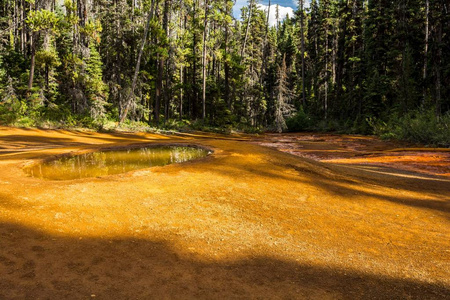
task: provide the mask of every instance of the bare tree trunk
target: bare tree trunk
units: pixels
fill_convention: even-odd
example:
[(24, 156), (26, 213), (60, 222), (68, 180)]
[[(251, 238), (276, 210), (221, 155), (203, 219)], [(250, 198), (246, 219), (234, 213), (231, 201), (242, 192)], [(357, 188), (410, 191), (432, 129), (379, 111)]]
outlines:
[[(169, 117), (169, 94), (168, 96), (169, 88), (169, 82), (168, 69), (167, 62), (165, 58), (162, 59), (163, 63), (162, 66), (166, 67), (166, 74), (165, 79), (166, 85), (163, 91), (164, 103), (164, 122), (167, 122)], [(163, 28), (168, 41), (170, 38), (169, 30), (170, 14), (171, 4), (171, 0), (166, 0), (165, 3), (164, 7), (163, 24)], [(165, 46), (170, 49), (170, 46), (168, 42)], [(162, 77), (161, 80), (162, 82)]]
[[(342, 85), (344, 74), (344, 69), (346, 69), (346, 41), (348, 28), (347, 27), (347, 22), (350, 15), (348, 2), (344, 2), (344, 15), (341, 28), (340, 37), (336, 36), (336, 42), (337, 48), (336, 52), (337, 57), (336, 68), (336, 76), (335, 97), (336, 101), (340, 101), (340, 98), (343, 91), (343, 83)], [(340, 111), (340, 115), (342, 119), (345, 117), (346, 110), (342, 109)]]
[[(231, 110), (232, 106), (231, 100), (230, 98), (230, 94), (229, 77), (230, 69), (228, 61), (228, 48), (229, 32), (229, 28), (228, 23), (226, 23), (225, 34), (225, 43), (224, 48), (225, 46), (225, 57), (224, 70), (225, 76), (224, 80), (225, 82), (225, 86), (224, 99), (226, 103), (229, 110)], [(229, 15), (228, 3), (226, 2), (229, 0), (225, 0), (226, 10), (226, 14)]]
[(249, 10), (247, 24), (245, 36), (243, 44), (241, 51), (241, 57), (245, 57), (244, 56), (246, 45), (248, 38), (249, 31), (251, 22), (252, 13), (254, 4), (254, 0), (250, 0), (249, 6)]
[[(73, 37), (73, 53), (74, 55), (78, 53), (78, 42), (79, 44), (78, 37), (78, 24), (79, 23), (75, 22), (72, 33)], [(73, 0), (73, 4), (76, 5), (76, 0)]]
[[(318, 67), (314, 62), (313, 67), (314, 72), (312, 86), (313, 86), (314, 96), (317, 101), (320, 101), (321, 97), (320, 93), (319, 78), (318, 79), (319, 75)], [(318, 59), (319, 55), (319, 51), (318, 32), (318, 28), (316, 24), (314, 26), (314, 35), (313, 33), (314, 39), (314, 50), (315, 58)], [(315, 23), (317, 22), (315, 19)]]
[(170, 117), (170, 85), (171, 83), (169, 75), (170, 69), (170, 64), (169, 60), (165, 60), (165, 77), (164, 81), (165, 83), (163, 91), (164, 103), (164, 124), (166, 124)]
[[(46, 29), (44, 30), (43, 31), (43, 46), (44, 51), (48, 51), (50, 46), (50, 29)], [(45, 63), (44, 73), (45, 75), (45, 91), (48, 92), (49, 88), (49, 68), (48, 63)], [(50, 6), (51, 4), (49, 0), (45, 0), (47, 1), (43, 1), (43, 8), (47, 10), (50, 10), (51, 8)]]
[(335, 28), (337, 27), (335, 26), (333, 26), (333, 30), (332, 35), (333, 33), (332, 42), (332, 81), (333, 87), (336, 83), (336, 76), (337, 72), (336, 71), (337, 65), (336, 61), (337, 51), (337, 37), (338, 35)]
[(302, 69), (302, 104), (305, 109), (306, 106), (306, 102), (305, 81), (305, 50), (304, 29), (304, 5), (303, 0), (300, 0), (300, 10), (301, 16), (300, 20), (301, 24), (301, 49)]
[(181, 84), (180, 93), (180, 99), (179, 112), (179, 116), (181, 122), (183, 115), (183, 87), (184, 83), (183, 70), (183, 66), (181, 66), (180, 69), (180, 80)]
[(29, 79), (28, 86), (28, 93), (32, 94), (31, 93), (31, 89), (32, 90), (34, 76), (35, 64), (35, 58), (36, 48), (35, 35), (32, 31), (30, 38), (31, 48), (31, 62)]
[[(36, 43), (35, 39), (37, 39), (36, 34), (32, 31), (34, 30), (30, 30), (30, 38), (31, 62), (29, 79), (28, 84), (28, 91), (27, 93), (29, 97), (31, 94), (33, 84), (35, 67), (35, 59), (36, 47)], [(32, 11), (33, 7), (33, 5), (30, 1), (29, 6), (30, 11)]]
[(18, 18), (19, 20), (18, 13), (19, 9), (18, 4), (16, 0), (14, 0), (12, 4), (13, 12), (12, 17), (11, 15), (8, 21), (9, 25), (9, 26), (11, 29), (12, 37), (10, 37), (9, 42), (11, 46), (15, 48), (16, 42), (17, 33), (18, 29)]
[[(87, 15), (86, 0), (78, 0), (77, 2), (77, 6), (79, 21), (80, 26), (82, 29), (85, 25), (87, 21)], [(80, 49), (83, 56), (83, 48), (87, 46), (86, 43), (86, 34), (82, 31), (79, 32), (80, 36)]]
[(437, 56), (435, 59), (435, 74), (436, 78), (435, 80), (436, 100), (436, 104), (435, 112), (437, 117), (440, 117), (441, 113), (441, 69), (442, 49), (442, 19), (438, 21), (439, 23), (436, 29), (438, 50), (437, 48)]
[(266, 59), (268, 54), (267, 47), (267, 40), (269, 28), (269, 18), (271, 5), (271, 1), (269, 0), (268, 7), (267, 15), (266, 20), (266, 27), (265, 34), (263, 42), (263, 47), (262, 45), (263, 51), (263, 57), (261, 66), (259, 82), (262, 87), (263, 83), (264, 75), (266, 68)]
[[(180, 91), (180, 98), (179, 113), (179, 117), (180, 121), (182, 121), (183, 115), (183, 106), (184, 88), (185, 78), (184, 65), (182, 64), (180, 68), (180, 80), (181, 84)], [(186, 26), (187, 18), (185, 14), (183, 13), (182, 8), (180, 10), (182, 15), (180, 17), (180, 29), (182, 32), (186, 30)], [(180, 0), (180, 8), (181, 6), (184, 0)]]
[(160, 108), (161, 104), (162, 92), (162, 85), (164, 66), (164, 60), (158, 52), (157, 57), (158, 65), (157, 70), (156, 91), (155, 103), (154, 116), (154, 123), (157, 127), (159, 124)]
[(20, 22), (21, 20), (21, 52), (24, 56), (25, 54), (25, 39), (26, 35), (25, 30), (26, 27), (25, 26), (26, 24), (24, 18), (24, 8), (25, 10), (24, 4), (24, 0), (22, 0), (21, 3)]
[(150, 22), (153, 17), (154, 4), (154, 0), (152, 0), (151, 8), (149, 14), (148, 13), (147, 23), (145, 28), (144, 35), (137, 61), (133, 78), (132, 85), (129, 97), (127, 102), (123, 113), (121, 119), (120, 117), (119, 126), (124, 121), (128, 113), (129, 108), (134, 97), (134, 92), (137, 82), (137, 78), (139, 73), (140, 65), (142, 57), (143, 52), (148, 35), (150, 24)]
[(208, 17), (207, 19), (208, 9), (208, 0), (205, 0), (204, 15), (205, 13), (204, 20), (203, 41), (202, 65), (203, 80), (202, 91), (202, 118), (204, 122), (206, 118), (206, 62), (206, 45), (207, 27)]
[(428, 56), (429, 36), (429, 0), (426, 0), (425, 3), (426, 3), (425, 14), (426, 14), (425, 19), (425, 40), (424, 55), (423, 76), (423, 94), (422, 105), (425, 105), (426, 100), (427, 96), (427, 90), (425, 80), (426, 82), (427, 76), (427, 72)]
[(325, 120), (327, 119), (328, 115), (328, 30), (325, 30), (325, 50), (326, 48), (325, 55), (325, 95), (324, 104)]
[[(193, 71), (192, 78), (192, 96), (189, 102), (190, 105), (189, 110), (191, 114), (191, 118), (197, 118), (198, 114), (197, 106), (198, 104), (198, 98), (197, 77), (197, 38), (196, 29), (195, 31), (194, 29), (192, 39), (193, 37), (193, 56), (192, 73)], [(196, 9), (199, 5), (198, 0), (194, 0), (193, 3), (194, 8), (193, 6), (194, 16), (196, 13)]]

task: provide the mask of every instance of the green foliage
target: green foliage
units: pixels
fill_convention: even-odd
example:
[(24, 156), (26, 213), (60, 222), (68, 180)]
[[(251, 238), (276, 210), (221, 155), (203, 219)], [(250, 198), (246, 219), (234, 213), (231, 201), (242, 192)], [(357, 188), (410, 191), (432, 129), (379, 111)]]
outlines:
[(26, 22), (30, 27), (33, 31), (48, 30), (54, 30), (57, 28), (58, 24), (61, 20), (60, 19), (55, 12), (44, 9), (40, 9), (42, 10), (33, 10), (28, 13), (28, 16)]
[(9, 124), (14, 122), (22, 116), (24, 116), (27, 110), (27, 105), (25, 101), (18, 98), (15, 91), (13, 86), (13, 82), (12, 78), (8, 78), (7, 84), (0, 89), (0, 118), (1, 122), (5, 124)]
[(100, 43), (100, 35), (102, 31), (102, 26), (100, 21), (98, 20), (88, 20), (88, 21), (85, 25), (81, 30), (81, 32), (88, 36), (91, 40), (96, 42), (97, 44)]
[(36, 54), (36, 64), (41, 68), (47, 67), (52, 68), (59, 66), (61, 64), (60, 60), (56, 51), (52, 46), (51, 48), (38, 51)]
[(286, 124), (288, 128), (289, 131), (303, 131), (312, 130), (314, 125), (314, 120), (311, 116), (304, 112), (303, 108), (299, 109), (294, 115), (286, 120)]
[(86, 74), (84, 78), (84, 82), (86, 87), (86, 94), (90, 102), (90, 114), (91, 118), (97, 122), (101, 123), (105, 121), (105, 115), (106, 111), (105, 108), (107, 104), (106, 100), (107, 98), (107, 85), (103, 82), (102, 77), (102, 65), (101, 58), (94, 44), (92, 42), (89, 48), (90, 54), (86, 62)]
[[(259, 134), (265, 131), (265, 129), (261, 127), (258, 127), (246, 125), (238, 125), (237, 127), (236, 125), (236, 130), (243, 132), (247, 134)], [(224, 133), (229, 133), (233, 131), (234, 130), (231, 130)]]
[(213, 120), (211, 121), (212, 125), (220, 127), (230, 127), (232, 126), (233, 118), (231, 110), (228, 108), (224, 100), (222, 99), (217, 99), (214, 104), (215, 110), (213, 113)]
[(418, 110), (416, 111), (412, 111), (404, 115), (400, 116), (397, 114), (390, 115), (386, 121), (375, 119), (370, 119), (369, 123), (373, 128), (375, 134), (387, 139), (393, 139), (409, 141), (415, 143), (420, 143), (435, 146), (450, 147), (450, 112), (438, 118), (437, 118), (433, 110), (423, 111)]
[(70, 81), (65, 83), (69, 83), (73, 86), (77, 84), (77, 83), (80, 79), (80, 74), (83, 67), (83, 60), (78, 57), (79, 56), (72, 54), (74, 53), (70, 53), (63, 57), (63, 73), (64, 79)]
[(6, 87), (7, 77), (7, 73), (4, 67), (3, 62), (2, 56), (0, 56), (0, 95), (1, 95)]

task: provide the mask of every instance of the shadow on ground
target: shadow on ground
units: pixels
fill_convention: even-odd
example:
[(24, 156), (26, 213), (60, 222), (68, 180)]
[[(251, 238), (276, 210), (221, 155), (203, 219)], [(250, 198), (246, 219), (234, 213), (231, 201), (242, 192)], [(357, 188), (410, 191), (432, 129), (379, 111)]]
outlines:
[[(122, 138), (130, 141), (141, 141), (146, 139), (145, 137), (137, 135), (113, 134), (96, 135), (87, 133), (67, 132), (64, 137), (29, 135), (10, 135), (0, 136), (0, 143), (10, 146), (20, 146), (30, 148), (37, 146), (72, 146), (79, 145), (79, 146), (92, 144), (93, 141), (98, 140), (110, 142), (120, 142)], [(80, 142), (79, 138), (86, 138), (85, 142)], [(62, 132), (54, 131), (56, 133), (65, 134)]]
[[(418, 177), (398, 177), (387, 174), (375, 174), (359, 169), (352, 170), (345, 167), (331, 165), (295, 156), (272, 149), (265, 148), (263, 153), (269, 157), (278, 157), (272, 161), (257, 161), (253, 162), (239, 158), (232, 159), (226, 158), (216, 158), (215, 165), (207, 170), (224, 176), (235, 177), (237, 173), (243, 176), (253, 176), (255, 181), (262, 177), (278, 181), (282, 180), (294, 183), (307, 183), (320, 189), (348, 200), (365, 198), (371, 198), (411, 207), (436, 211), (450, 219), (450, 180), (428, 177), (429, 181)], [(251, 147), (247, 149), (248, 153), (258, 153)], [(194, 169), (190, 169), (194, 172), (203, 172)], [(422, 196), (426, 193), (428, 198)], [(289, 173), (283, 172), (290, 169)], [(420, 193), (420, 195), (410, 193)]]
[(312, 266), (266, 257), (260, 257), (230, 261), (203, 261), (176, 250), (164, 241), (138, 240), (123, 238), (108, 240), (97, 238), (74, 238), (51, 235), (32, 229), (4, 222), (0, 227), (0, 299), (43, 299), (78, 299), (94, 297), (101, 299), (197, 298), (217, 299), (244, 298), (301, 298), (402, 299), (441, 299), (450, 296), (450, 288), (436, 285), (330, 268)]

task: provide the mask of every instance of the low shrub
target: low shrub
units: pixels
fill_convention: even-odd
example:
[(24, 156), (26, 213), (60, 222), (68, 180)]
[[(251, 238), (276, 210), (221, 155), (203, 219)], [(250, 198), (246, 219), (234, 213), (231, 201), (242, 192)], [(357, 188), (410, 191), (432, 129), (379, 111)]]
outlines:
[(312, 117), (305, 112), (304, 112), (303, 108), (300, 108), (297, 112), (296, 114), (286, 120), (286, 124), (288, 128), (289, 131), (303, 131), (312, 130), (315, 124), (313, 123), (315, 123)]
[(372, 126), (374, 133), (384, 139), (392, 139), (403, 140), (415, 143), (419, 143), (433, 146), (450, 147), (450, 113), (446, 113), (446, 114), (437, 118), (433, 110), (424, 111), (420, 110), (416, 110), (408, 113), (402, 116), (395, 114), (390, 115), (386, 121), (374, 119), (369, 119), (368, 122)]

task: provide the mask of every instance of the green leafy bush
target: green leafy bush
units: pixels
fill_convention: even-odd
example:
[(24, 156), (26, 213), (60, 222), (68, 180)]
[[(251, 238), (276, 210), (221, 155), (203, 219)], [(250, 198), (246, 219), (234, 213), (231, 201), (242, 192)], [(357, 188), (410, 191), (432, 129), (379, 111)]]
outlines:
[(393, 114), (388, 117), (387, 121), (372, 119), (367, 120), (373, 129), (375, 134), (385, 139), (393, 139), (409, 141), (409, 142), (425, 144), (433, 146), (450, 147), (450, 113), (447, 113), (439, 118), (435, 115), (433, 110), (424, 111), (419, 110), (408, 113), (402, 116), (398, 116), (398, 114)]
[(13, 80), (9, 77), (6, 86), (2, 89), (0, 89), (0, 117), (1, 123), (6, 124), (10, 124), (14, 122), (21, 117), (25, 115), (28, 107), (26, 101), (19, 99), (13, 86)]
[(295, 115), (294, 115), (286, 120), (286, 124), (288, 128), (289, 131), (300, 131), (311, 130), (314, 125), (314, 121), (312, 117), (305, 112), (304, 112), (303, 108), (300, 108)]

